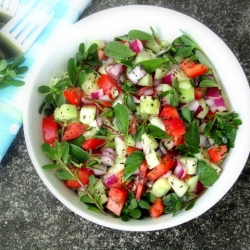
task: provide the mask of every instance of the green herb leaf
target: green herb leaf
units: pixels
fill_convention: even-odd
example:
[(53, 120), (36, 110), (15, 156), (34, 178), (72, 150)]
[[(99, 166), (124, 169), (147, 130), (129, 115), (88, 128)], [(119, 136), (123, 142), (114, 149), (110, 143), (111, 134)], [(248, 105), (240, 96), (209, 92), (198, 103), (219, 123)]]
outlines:
[(172, 138), (172, 137), (158, 127), (154, 125), (148, 124), (150, 125), (145, 126), (145, 132), (149, 135), (155, 138), (162, 139), (168, 139)]
[(199, 147), (200, 139), (198, 127), (197, 122), (193, 121), (189, 126), (187, 129), (186, 133), (184, 137), (186, 143), (189, 147), (193, 148), (197, 148)]
[(128, 33), (129, 37), (133, 39), (137, 39), (146, 41), (147, 40), (152, 40), (153, 38), (153, 36), (143, 31), (137, 30), (130, 30)]
[(69, 173), (71, 172), (64, 169), (57, 169), (55, 173), (58, 178), (62, 180), (74, 180), (78, 179), (73, 175), (75, 174)]
[(54, 169), (61, 168), (61, 166), (54, 164), (49, 164), (42, 166), (43, 169), (48, 170)]
[(139, 209), (136, 208), (130, 211), (130, 213), (131, 217), (136, 219), (140, 218), (142, 213), (141, 212)]
[(134, 100), (132, 96), (130, 95), (126, 95), (126, 103), (128, 107), (131, 111), (135, 111), (136, 109), (136, 105)]
[(6, 69), (8, 65), (7, 61), (3, 59), (1, 60), (0, 61), (0, 72)]
[(87, 194), (85, 195), (81, 195), (80, 200), (81, 202), (86, 203), (94, 203), (93, 199), (91, 199)]
[(89, 154), (81, 148), (76, 146), (77, 145), (71, 144), (70, 143), (69, 152), (70, 156), (72, 160), (78, 162), (78, 163), (82, 163), (86, 162), (89, 158)]
[(190, 124), (192, 120), (192, 116), (189, 108), (184, 106), (184, 107), (181, 108), (181, 112), (185, 120), (189, 122)]
[(169, 59), (167, 58), (155, 58), (157, 59), (145, 60), (140, 62), (135, 65), (141, 65), (148, 73), (152, 73), (153, 72), (158, 68), (159, 68), (165, 63), (169, 61)]
[(216, 182), (219, 177), (219, 175), (214, 168), (213, 168), (206, 163), (207, 162), (202, 161), (198, 161), (197, 170), (196, 174), (199, 175), (199, 180), (203, 185), (207, 186), (211, 186)]
[(112, 58), (121, 59), (127, 58), (131, 57), (135, 55), (135, 52), (134, 52), (127, 46), (121, 43), (116, 41), (112, 41), (105, 46), (104, 51), (107, 56)]
[(114, 108), (114, 113), (116, 121), (116, 124), (119, 130), (124, 136), (125, 140), (127, 140), (128, 134), (129, 122), (128, 115), (128, 111), (126, 106), (122, 104), (116, 104)]
[(202, 80), (199, 85), (201, 87), (218, 87), (217, 83), (215, 81), (211, 80)]
[(123, 181), (129, 180), (127, 179), (139, 168), (141, 164), (144, 159), (144, 155), (143, 152), (139, 151), (135, 151), (132, 153), (126, 158), (125, 167), (123, 175)]

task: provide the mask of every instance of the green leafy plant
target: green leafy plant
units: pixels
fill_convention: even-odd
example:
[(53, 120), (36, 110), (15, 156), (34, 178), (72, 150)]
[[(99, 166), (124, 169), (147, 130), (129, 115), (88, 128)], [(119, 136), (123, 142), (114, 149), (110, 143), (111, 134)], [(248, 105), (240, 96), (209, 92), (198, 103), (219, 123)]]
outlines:
[(4, 59), (1, 59), (0, 62), (0, 89), (7, 88), (5, 87), (12, 86), (19, 87), (24, 85), (26, 83), (22, 80), (22, 74), (26, 72), (27, 72), (28, 68), (27, 66), (22, 66), (21, 64), (25, 61), (25, 57), (21, 57), (12, 62), (9, 62)]

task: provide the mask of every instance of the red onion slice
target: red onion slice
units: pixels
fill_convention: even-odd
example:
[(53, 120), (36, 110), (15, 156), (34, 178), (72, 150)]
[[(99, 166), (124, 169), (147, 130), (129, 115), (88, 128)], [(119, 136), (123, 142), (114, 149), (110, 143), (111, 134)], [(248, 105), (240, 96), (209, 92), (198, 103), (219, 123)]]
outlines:
[(142, 42), (138, 39), (136, 39), (131, 42), (129, 44), (130, 49), (132, 50), (137, 54), (143, 50), (143, 46)]
[(108, 188), (109, 188), (113, 185), (118, 181), (116, 176), (117, 175), (108, 173), (104, 175), (103, 178), (103, 184)]
[(123, 71), (123, 65), (118, 63), (119, 64), (112, 64), (108, 66), (105, 67), (105, 70), (109, 76), (111, 76), (114, 80), (118, 81)]
[(93, 169), (94, 174), (97, 175), (103, 175), (107, 173), (107, 168), (108, 170), (107, 166), (103, 165), (105, 164), (100, 164), (98, 167), (94, 168)]
[(146, 75), (146, 71), (140, 66), (137, 66), (127, 74), (128, 79), (132, 82), (132, 83), (137, 84), (140, 79), (144, 76)]
[(91, 98), (96, 100), (100, 99), (100, 96), (101, 98), (104, 94), (103, 89), (97, 89), (99, 90), (94, 90), (91, 94)]
[(177, 164), (175, 168), (174, 173), (179, 179), (183, 179), (185, 176), (187, 172), (187, 168), (178, 160), (177, 159)]
[(162, 83), (168, 84), (168, 85), (172, 86), (174, 77), (173, 76), (173, 72), (172, 71), (168, 73), (168, 74), (163, 77), (162, 78)]

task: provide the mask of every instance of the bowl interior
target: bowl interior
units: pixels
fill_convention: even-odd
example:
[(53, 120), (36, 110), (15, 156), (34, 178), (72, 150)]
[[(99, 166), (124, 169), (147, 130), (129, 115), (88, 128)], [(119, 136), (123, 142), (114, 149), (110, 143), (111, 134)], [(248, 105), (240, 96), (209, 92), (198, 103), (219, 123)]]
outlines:
[[(133, 231), (144, 231), (157, 230), (172, 227), (183, 223), (195, 218), (205, 212), (220, 200), (234, 184), (242, 170), (248, 157), (250, 146), (250, 141), (245, 135), (249, 133), (250, 123), (249, 115), (250, 111), (250, 97), (249, 86), (243, 71), (234, 55), (221, 39), (205, 26), (192, 18), (172, 10), (150, 6), (135, 5), (109, 9), (92, 15), (80, 21), (71, 28), (58, 36), (49, 43), (40, 55), (31, 72), (26, 79), (27, 84), (27, 106), (24, 112), (24, 130), (27, 147), (34, 166), (39, 175), (50, 191), (65, 205), (75, 213), (95, 223), (115, 229)], [(238, 131), (235, 147), (230, 152), (223, 166), (223, 171), (218, 181), (203, 194), (192, 210), (181, 212), (178, 216), (166, 215), (156, 219), (131, 220), (127, 223), (114, 218), (89, 211), (85, 205), (80, 202), (76, 194), (68, 188), (50, 172), (42, 170), (41, 167), (50, 161), (41, 151), (41, 145), (43, 141), (41, 129), (42, 116), (37, 112), (44, 97), (38, 93), (37, 89), (40, 85), (49, 84), (52, 77), (62, 75), (66, 70), (67, 59), (74, 56), (81, 42), (87, 43), (92, 40), (101, 40), (110, 41), (116, 36), (123, 35), (133, 28), (149, 32), (151, 25), (161, 38), (166, 39), (170, 42), (177, 37), (181, 35), (183, 31), (190, 35), (203, 49), (209, 57), (217, 72), (232, 109), (240, 114), (243, 124)]]

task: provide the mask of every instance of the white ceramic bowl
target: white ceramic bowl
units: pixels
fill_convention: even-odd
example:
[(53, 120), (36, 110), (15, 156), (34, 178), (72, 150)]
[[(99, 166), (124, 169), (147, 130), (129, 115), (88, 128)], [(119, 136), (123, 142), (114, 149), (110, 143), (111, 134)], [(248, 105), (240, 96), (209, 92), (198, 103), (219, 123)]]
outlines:
[[(197, 21), (183, 14), (168, 9), (150, 6), (138, 6), (134, 5), (108, 9), (92, 15), (75, 24), (67, 33), (62, 34), (47, 46), (36, 63), (27, 80), (28, 91), (27, 95), (28, 101), (24, 114), (24, 130), (28, 151), (35, 168), (41, 178), (50, 191), (66, 206), (72, 211), (90, 221), (110, 228), (131, 231), (147, 231), (164, 229), (179, 225), (200, 216), (214, 205), (225, 195), (235, 182), (243, 169), (249, 154), (250, 142), (248, 137), (250, 129), (250, 93), (248, 83), (243, 71), (234, 55), (221, 39), (205, 26)], [(42, 138), (41, 125), (42, 116), (37, 112), (43, 98), (37, 91), (38, 86), (48, 83), (52, 77), (59, 76), (65, 71), (68, 58), (73, 57), (78, 49), (79, 43), (99, 39), (110, 41), (116, 36), (125, 34), (132, 29), (137, 29), (150, 32), (150, 25), (163, 38), (171, 42), (175, 38), (181, 35), (181, 29), (189, 34), (205, 51), (215, 67), (233, 110), (239, 113), (243, 123), (239, 128), (234, 148), (230, 152), (223, 165), (223, 171), (217, 182), (206, 191), (191, 210), (182, 212), (178, 216), (164, 215), (156, 219), (131, 220), (126, 222), (107, 216), (89, 211), (85, 205), (80, 202), (76, 194), (68, 188), (50, 172), (42, 170), (41, 166), (48, 163), (48, 159), (41, 151)]]

